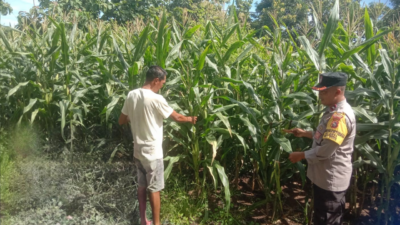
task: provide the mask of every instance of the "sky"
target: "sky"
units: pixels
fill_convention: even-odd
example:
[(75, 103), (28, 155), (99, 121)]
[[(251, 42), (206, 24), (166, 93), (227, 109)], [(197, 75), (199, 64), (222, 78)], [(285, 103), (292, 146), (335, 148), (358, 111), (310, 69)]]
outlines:
[(2, 25), (9, 26), (10, 24), (14, 27), (17, 23), (17, 19), (18, 13), (20, 11), (29, 11), (29, 9), (33, 7), (33, 1), (35, 1), (35, 4), (38, 5), (38, 0), (5, 0), (6, 2), (10, 4), (13, 9), (13, 11), (10, 15), (4, 16), (0, 14), (0, 24)]
[[(17, 24), (17, 20), (18, 12), (23, 11), (27, 11), (34, 6), (34, 1), (37, 6), (39, 4), (37, 0), (6, 0), (11, 6), (13, 8), (13, 12), (9, 15), (5, 16), (0, 15), (0, 25), (11, 26), (9, 25), (14, 26)], [(371, 2), (377, 1), (379, 0), (363, 0), (360, 2), (368, 4)], [(252, 7), (251, 11), (255, 11), (255, 4), (260, 1), (259, 0), (255, 0)], [(385, 0), (381, 1), (384, 2), (384, 1)]]

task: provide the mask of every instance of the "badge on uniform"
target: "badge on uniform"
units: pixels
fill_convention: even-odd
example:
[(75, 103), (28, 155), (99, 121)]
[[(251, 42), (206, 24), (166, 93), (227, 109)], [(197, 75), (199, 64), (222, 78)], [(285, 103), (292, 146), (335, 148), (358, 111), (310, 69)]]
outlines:
[(332, 123), (330, 125), (331, 128), (337, 128), (341, 119), (343, 118), (343, 115), (337, 113), (333, 113), (335, 114), (331, 117)]
[(328, 139), (340, 145), (341, 145), (348, 132), (345, 119), (345, 115), (346, 114), (342, 113), (335, 112), (329, 120), (325, 131), (323, 137), (323, 139)]
[(324, 133), (326, 128), (323, 124), (319, 124), (319, 126), (317, 128), (316, 132), (314, 134), (314, 139), (318, 142), (322, 141), (320, 139), (322, 138), (322, 134)]
[(322, 134), (318, 131), (316, 131), (314, 137), (315, 140), (319, 140), (320, 139)]

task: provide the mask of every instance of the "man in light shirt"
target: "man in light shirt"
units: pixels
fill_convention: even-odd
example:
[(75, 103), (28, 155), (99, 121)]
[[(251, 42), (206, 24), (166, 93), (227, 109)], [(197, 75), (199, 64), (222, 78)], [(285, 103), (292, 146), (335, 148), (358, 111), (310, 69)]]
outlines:
[(137, 169), (139, 207), (141, 220), (141, 225), (150, 225), (152, 221), (148, 221), (146, 217), (146, 208), (147, 192), (149, 192), (149, 196), (153, 217), (153, 225), (160, 225), (160, 192), (164, 187), (164, 176), (163, 153), (162, 145), (163, 139), (163, 119), (171, 118), (177, 122), (186, 122), (195, 124), (197, 120), (197, 116), (192, 116), (186, 117), (174, 111), (168, 104), (164, 97), (156, 93), (163, 87), (166, 80), (167, 71), (158, 66), (151, 66), (146, 74), (146, 81), (142, 88), (136, 89), (129, 92), (124, 104), (119, 120), (120, 125), (130, 122), (134, 143), (134, 158)]
[(344, 94), (347, 80), (347, 74), (340, 72), (329, 72), (321, 75), (319, 84), (312, 88), (319, 91), (319, 96), (322, 104), (327, 106), (318, 126), (316, 132), (307, 131), (297, 128), (285, 131), (293, 134), (297, 137), (305, 137), (313, 139), (313, 144), (310, 150), (303, 152), (294, 152), (290, 154), (289, 158), (291, 162), (295, 163), (303, 159), (307, 159), (308, 165), (307, 176), (313, 182), (314, 196), (314, 225), (338, 225), (342, 223), (343, 215), (345, 208), (345, 193), (349, 186), (352, 172), (352, 155), (356, 130), (356, 122), (354, 113), (351, 107), (346, 101)]

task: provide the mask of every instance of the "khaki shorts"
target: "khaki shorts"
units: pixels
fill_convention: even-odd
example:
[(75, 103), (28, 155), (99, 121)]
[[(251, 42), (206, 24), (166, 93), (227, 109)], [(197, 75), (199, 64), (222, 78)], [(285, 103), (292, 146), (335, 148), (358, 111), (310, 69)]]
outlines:
[(139, 187), (146, 187), (147, 190), (151, 192), (156, 192), (160, 191), (165, 188), (164, 187), (164, 168), (163, 159), (157, 159), (153, 161), (140, 161), (139, 159), (135, 158), (134, 157), (134, 161), (137, 168), (137, 178)]

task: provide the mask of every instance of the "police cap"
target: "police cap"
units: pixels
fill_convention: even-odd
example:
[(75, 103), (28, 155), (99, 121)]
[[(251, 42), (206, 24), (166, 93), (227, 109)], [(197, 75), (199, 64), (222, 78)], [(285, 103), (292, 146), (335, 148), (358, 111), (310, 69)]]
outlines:
[(327, 72), (320, 75), (320, 77), (319, 84), (311, 88), (317, 91), (321, 91), (334, 86), (346, 86), (347, 80), (348, 77), (346, 73), (340, 72)]

